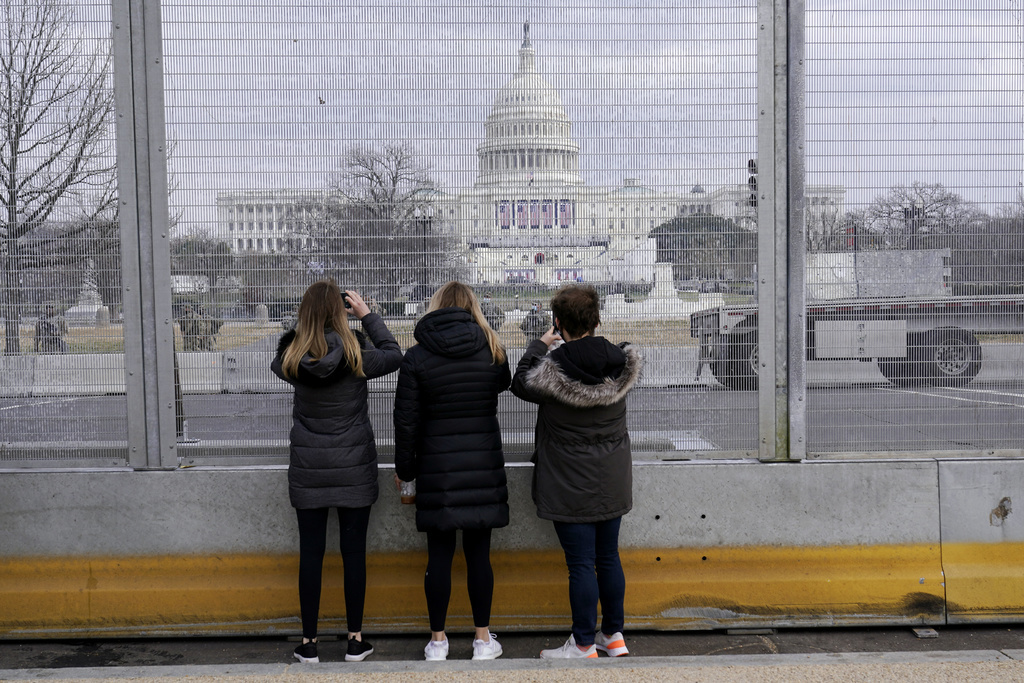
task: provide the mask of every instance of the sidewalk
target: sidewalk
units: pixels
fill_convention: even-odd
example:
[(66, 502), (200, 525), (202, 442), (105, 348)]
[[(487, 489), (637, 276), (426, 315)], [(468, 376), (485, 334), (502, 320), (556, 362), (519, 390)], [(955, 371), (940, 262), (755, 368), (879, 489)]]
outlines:
[(470, 683), (485, 681), (527, 682), (540, 681), (698, 681), (702, 683), (836, 681), (918, 681), (925, 683), (1024, 680), (1024, 650), (1008, 651), (982, 650), (974, 651), (918, 653), (855, 653), (833, 654), (642, 657), (580, 661), (551, 661), (535, 659), (501, 659), (491, 662), (456, 661), (440, 662), (367, 662), (361, 663), (213, 665), (0, 670), (0, 680), (37, 680), (142, 681), (203, 683), (216, 680), (263, 682), (287, 678), (314, 679), (318, 681), (353, 680), (384, 683), (396, 680), (451, 681)]
[(498, 633), (505, 655), (491, 662), (470, 661), (470, 635), (450, 632), (451, 652), (448, 662), (422, 661), (423, 637), (404, 635), (367, 636), (377, 651), (364, 663), (343, 662), (344, 642), (325, 636), (320, 648), (321, 665), (299, 665), (290, 657), (296, 643), (283, 637), (90, 640), (0, 641), (0, 680), (100, 680), (204, 683), (215, 680), (264, 682), (287, 677), (320, 681), (353, 680), (369, 683), (399, 680), (464, 682), (689, 681), (707, 683), (749, 681), (907, 681), (964, 683), (968, 681), (1024, 681), (1024, 625), (973, 627), (937, 627), (937, 638), (919, 639), (909, 627), (842, 629), (796, 629), (765, 633), (708, 631), (700, 632), (664, 632), (640, 631), (626, 634), (631, 657), (578, 661), (550, 661), (537, 658), (540, 649), (562, 644), (565, 633)]

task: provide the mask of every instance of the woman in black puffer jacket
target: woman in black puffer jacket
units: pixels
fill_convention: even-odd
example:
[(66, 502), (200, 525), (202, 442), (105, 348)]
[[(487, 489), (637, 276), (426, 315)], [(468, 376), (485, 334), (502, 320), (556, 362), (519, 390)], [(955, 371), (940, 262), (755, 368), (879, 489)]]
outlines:
[[(299, 592), (304, 642), (294, 652), (300, 662), (317, 662), (316, 637), (328, 513), (332, 506), (338, 510), (344, 571), (344, 590), (349, 637), (346, 661), (361, 661), (374, 651), (368, 642), (362, 640), (361, 632), (366, 580), (365, 550), (370, 507), (378, 497), (377, 454), (367, 406), (367, 380), (394, 372), (402, 361), (401, 349), (378, 314), (372, 314), (357, 292), (346, 291), (347, 304), (333, 279), (313, 283), (302, 297), (296, 327), (283, 335), (270, 369), (294, 387), (293, 424), (290, 434), (289, 496), (297, 514), (300, 540)], [(350, 330), (347, 319), (349, 312), (359, 318), (368, 336)]]
[(428, 558), (425, 586), (432, 638), (425, 649), (426, 660), (446, 660), (449, 646), (444, 630), (451, 589), (451, 566), (456, 546), (456, 530), (461, 530), (468, 571), (467, 583), (475, 621), (474, 659), (495, 659), (502, 649), (488, 629), (493, 588), (493, 574), (489, 558), (491, 529), (509, 525), (508, 496), (499, 424), (496, 416), (498, 395), (510, 386), (511, 377), (505, 351), (484, 316), (472, 288), (459, 282), (449, 282), (433, 295), (427, 314), (418, 322), (414, 335), (418, 344), (409, 349), (402, 364), (397, 385), (394, 411), (396, 480), (417, 482), (416, 521), (418, 530), (427, 532)]

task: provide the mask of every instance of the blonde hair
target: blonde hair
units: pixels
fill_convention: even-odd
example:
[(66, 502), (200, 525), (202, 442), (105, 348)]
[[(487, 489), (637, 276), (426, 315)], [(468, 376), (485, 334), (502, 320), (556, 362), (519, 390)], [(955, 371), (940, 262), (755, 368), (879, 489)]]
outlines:
[(348, 364), (356, 376), (364, 376), (361, 348), (354, 332), (350, 329), (340, 289), (332, 278), (313, 283), (306, 291), (299, 306), (294, 338), (284, 352), (282, 360), (282, 372), (293, 379), (297, 376), (300, 361), (307, 353), (315, 361), (321, 359), (328, 351), (325, 330), (332, 329), (341, 337), (344, 354)]
[(428, 312), (450, 307), (462, 308), (470, 313), (473, 319), (484, 331), (491, 353), (494, 364), (504, 363), (506, 359), (506, 354), (497, 334), (489, 325), (482, 311), (478, 300), (472, 288), (467, 285), (457, 281), (450, 281), (437, 290), (431, 298), (428, 307)]

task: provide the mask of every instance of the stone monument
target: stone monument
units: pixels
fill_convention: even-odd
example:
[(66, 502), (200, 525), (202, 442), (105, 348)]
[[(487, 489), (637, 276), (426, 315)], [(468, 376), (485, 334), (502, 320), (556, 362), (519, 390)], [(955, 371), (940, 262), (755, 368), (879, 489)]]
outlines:
[(102, 306), (102, 300), (99, 294), (96, 279), (94, 262), (89, 258), (84, 272), (81, 290), (76, 304), (67, 310), (64, 315), (68, 325), (75, 325), (79, 326), (86, 325), (91, 326), (97, 324), (97, 316)]
[(601, 318), (616, 319), (684, 319), (697, 310), (722, 305), (722, 294), (698, 294), (698, 301), (685, 301), (679, 297), (673, 283), (672, 264), (665, 262), (654, 263), (655, 281), (649, 294), (643, 301), (632, 303), (626, 302), (623, 294), (608, 295)]

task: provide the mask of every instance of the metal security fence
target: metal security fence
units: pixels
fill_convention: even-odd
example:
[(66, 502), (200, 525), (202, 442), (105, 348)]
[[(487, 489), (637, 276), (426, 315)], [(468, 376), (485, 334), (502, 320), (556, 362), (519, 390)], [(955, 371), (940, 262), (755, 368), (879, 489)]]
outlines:
[[(604, 298), (602, 332), (612, 340), (640, 342), (648, 352), (647, 386), (635, 396), (630, 428), (640, 450), (667, 454), (753, 448), (756, 417), (751, 406), (722, 402), (706, 410), (692, 410), (698, 365), (687, 313), (733, 298), (751, 298), (756, 241), (745, 173), (755, 147), (755, 6), (655, 3), (642, 8), (582, 2), (557, 7), (506, 5), (378, 6), (267, 2), (253, 4), (164, 2), (162, 19), (167, 130), (175, 145), (169, 160), (172, 216), (179, 224), (171, 246), (172, 298), (179, 336), (184, 446), (190, 462), (229, 462), (258, 453), (280, 458), (290, 425), (290, 389), (268, 372), (269, 357), (281, 332), (291, 326), (304, 287), (324, 276), (359, 291), (407, 348), (431, 292), (450, 278), (468, 281), (486, 298), (491, 320), (515, 361), (528, 342), (551, 323), (548, 301), (561, 283), (579, 281), (597, 286)], [(533, 438), (533, 409), (510, 395), (502, 396), (502, 424), (511, 459), (528, 458)], [(391, 437), (392, 377), (372, 384), (371, 411), (378, 443), (386, 453)]]
[(808, 449), (822, 453), (887, 452), (986, 453), (1019, 448), (1024, 358), (1020, 355), (1024, 285), (1021, 268), (1024, 203), (1021, 186), (1021, 122), (1024, 100), (1024, 23), (1019, 2), (945, 3), (942, 8), (911, 2), (848, 5), (807, 2), (807, 180), (846, 189), (844, 205), (808, 205), (806, 240), (808, 272)]
[[(115, 115), (109, 3), (11, 0), (0, 7), (0, 129), (0, 314), (3, 324), (3, 403), (0, 414), (3, 460), (16, 463), (28, 460), (59, 464), (96, 463), (107, 465), (126, 464), (126, 429), (123, 366), (124, 341), (121, 326), (121, 258), (114, 137)], [(111, 390), (121, 396), (105, 396)]]
[[(1020, 141), (1024, 60), (1019, 3), (933, 7), (769, 1), (545, 4), (235, 2), (11, 0), (2, 16), (7, 36), (30, 35), (33, 25), (65, 27), (56, 53), (70, 66), (49, 79), (51, 107), (34, 103), (41, 124), (17, 145), (4, 146), (3, 310), (5, 341), (0, 399), (0, 461), (6, 465), (95, 464), (146, 468), (286, 462), (291, 390), (269, 372), (270, 359), (307, 285), (325, 276), (361, 293), (407, 348), (431, 294), (449, 278), (473, 283), (513, 360), (550, 319), (549, 299), (564, 282), (592, 283), (603, 296), (601, 335), (642, 345), (648, 362), (643, 383), (630, 397), (630, 427), (637, 458), (793, 458), (909, 452), (935, 454), (1019, 452), (1021, 275)], [(533, 410), (504, 394), (500, 414), (510, 460), (526, 460), (533, 447)], [(385, 460), (391, 439), (394, 376), (371, 382), (371, 419)], [(90, 112), (88, 141), (43, 161), (58, 129)], [(31, 71), (31, 49), (13, 38), (6, 42), (7, 74)], [(0, 111), (10, 131), (19, 119), (10, 89)], [(64, 189), (46, 213), (32, 208), (47, 188)], [(32, 19), (54, 11), (60, 22)]]

